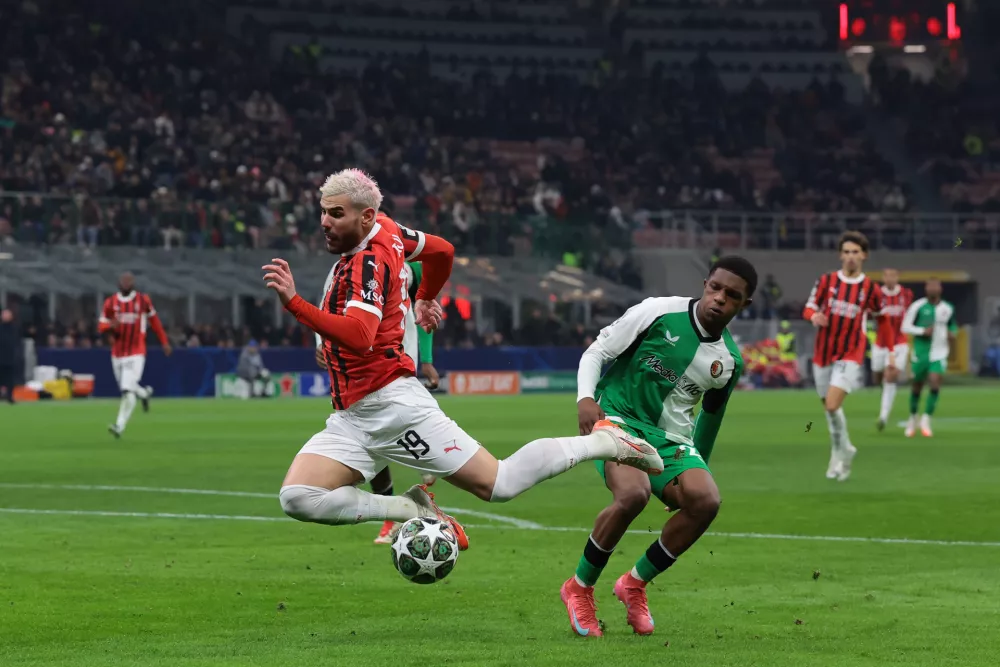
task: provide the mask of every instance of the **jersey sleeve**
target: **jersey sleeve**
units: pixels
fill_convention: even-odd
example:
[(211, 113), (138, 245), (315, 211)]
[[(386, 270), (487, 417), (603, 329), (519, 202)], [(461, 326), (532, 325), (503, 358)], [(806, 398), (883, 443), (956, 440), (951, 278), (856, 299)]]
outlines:
[(615, 359), (629, 348), (655, 321), (667, 311), (667, 303), (671, 301), (670, 297), (653, 297), (645, 300), (629, 309), (619, 318), (602, 330), (595, 341), (584, 353), (579, 364), (577, 380), (578, 388), (578, 402), (585, 398), (593, 398), (605, 364)]
[(955, 316), (955, 312), (953, 306), (952, 306), (947, 326), (948, 332), (953, 335), (957, 334), (959, 328)]
[(162, 347), (166, 347), (170, 343), (164, 327), (154, 307), (151, 298), (144, 293), (143, 298), (146, 312), (150, 326), (160, 343)]
[(735, 367), (729, 381), (724, 388), (708, 390), (703, 397), (701, 410), (695, 422), (692, 438), (695, 448), (707, 464), (713, 450), (716, 439), (719, 432), (729, 399), (738, 383), (742, 370), (742, 363), (740, 359)]
[(830, 274), (824, 274), (817, 280), (812, 289), (809, 296), (803, 312), (803, 318), (810, 321), (815, 313), (822, 312), (826, 303), (829, 279)]
[(377, 253), (372, 251), (366, 251), (357, 257), (358, 266), (351, 270), (350, 297), (345, 305), (344, 316), (350, 316), (359, 311), (368, 313), (377, 317), (380, 322), (383, 315), (384, 295), (390, 279), (390, 264)]
[(417, 326), (418, 351), (418, 358), (420, 363), (433, 364), (433, 333), (425, 331), (422, 327)]
[(922, 305), (922, 301), (916, 301), (910, 305), (905, 314), (902, 323), (901, 330), (904, 334), (917, 336), (924, 335), (925, 331), (925, 327), (919, 327), (915, 325), (917, 315)]
[(101, 316), (98, 322), (98, 332), (103, 333), (111, 329), (113, 319), (114, 315), (111, 298), (107, 298), (104, 302)]
[(885, 295), (880, 285), (873, 282), (871, 291), (866, 304), (866, 310), (877, 316), (881, 314), (885, 306)]
[(430, 300), (436, 298), (450, 277), (454, 258), (454, 248), (452, 244), (440, 237), (413, 230), (398, 224), (401, 235), (405, 258), (408, 262), (418, 260), (422, 263), (422, 275), (416, 295), (416, 300)]

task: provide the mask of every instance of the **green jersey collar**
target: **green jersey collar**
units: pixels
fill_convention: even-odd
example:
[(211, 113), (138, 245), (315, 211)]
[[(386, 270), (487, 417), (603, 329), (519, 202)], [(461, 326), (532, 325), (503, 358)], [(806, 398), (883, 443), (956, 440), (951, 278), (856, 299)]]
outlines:
[(696, 304), (701, 300), (697, 299), (691, 299), (689, 303), (689, 317), (693, 328), (701, 342), (717, 342), (721, 340), (721, 336), (711, 336), (698, 320), (696, 313)]

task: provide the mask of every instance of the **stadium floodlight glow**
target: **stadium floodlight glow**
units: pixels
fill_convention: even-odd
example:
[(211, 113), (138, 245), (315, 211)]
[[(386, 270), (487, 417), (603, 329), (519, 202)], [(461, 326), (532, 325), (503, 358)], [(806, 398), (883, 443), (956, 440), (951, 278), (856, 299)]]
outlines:
[(927, 50), (925, 45), (914, 44), (912, 45), (905, 45), (902, 50), (906, 53), (923, 53)]

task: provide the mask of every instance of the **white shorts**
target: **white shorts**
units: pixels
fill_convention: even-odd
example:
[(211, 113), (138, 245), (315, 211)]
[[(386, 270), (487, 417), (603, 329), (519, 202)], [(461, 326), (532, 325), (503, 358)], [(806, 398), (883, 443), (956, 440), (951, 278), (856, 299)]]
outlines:
[(145, 360), (145, 355), (135, 355), (126, 357), (112, 357), (112, 366), (115, 377), (121, 391), (134, 391), (139, 388), (144, 368)]
[(817, 394), (824, 400), (830, 386), (839, 388), (848, 393), (863, 386), (863, 375), (861, 366), (858, 362), (841, 360), (826, 366), (819, 366), (813, 363), (813, 371)]
[(438, 477), (447, 477), (461, 468), (480, 449), (480, 444), (443, 413), (436, 401), (415, 377), (398, 379), (365, 397), (345, 410), (336, 412), (329, 417), (324, 430), (314, 435), (302, 448), (299, 453), (317, 454), (337, 461), (361, 473), (367, 483), (390, 462), (396, 463)]
[(887, 365), (891, 365), (901, 372), (905, 372), (907, 367), (908, 359), (908, 345), (904, 344), (900, 344), (890, 349), (884, 347), (874, 346), (872, 348), (871, 367), (873, 372), (883, 372)]

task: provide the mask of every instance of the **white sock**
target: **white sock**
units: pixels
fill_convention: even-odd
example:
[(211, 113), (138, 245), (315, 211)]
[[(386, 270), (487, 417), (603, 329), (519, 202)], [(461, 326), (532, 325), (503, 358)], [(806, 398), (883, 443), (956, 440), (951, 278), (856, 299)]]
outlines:
[(853, 448), (848, 431), (848, 426), (845, 413), (841, 407), (834, 412), (834, 420), (837, 426), (835, 432), (838, 439), (838, 446), (842, 453), (847, 451)]
[(146, 387), (140, 385), (136, 385), (133, 391), (139, 399), (149, 399), (150, 393)]
[(116, 422), (116, 428), (120, 431), (124, 431), (127, 424), (136, 405), (136, 397), (133, 392), (129, 391), (122, 394), (118, 416)]
[(881, 399), (880, 420), (887, 421), (891, 412), (897, 390), (897, 386), (895, 382), (884, 381), (882, 389)]
[(831, 451), (833, 453), (839, 452), (840, 442), (839, 434), (840, 426), (839, 420), (835, 419), (834, 413), (827, 411), (825, 413), (828, 426), (828, 430), (830, 435)]
[(490, 502), (506, 502), (543, 481), (563, 473), (583, 461), (613, 459), (617, 454), (617, 443), (610, 434), (599, 431), (586, 436), (544, 438), (530, 442), (506, 459), (500, 461)]
[(381, 496), (350, 486), (330, 490), (308, 485), (290, 485), (282, 487), (279, 496), (282, 507), (286, 514), (298, 520), (332, 525), (354, 524), (369, 521), (381, 521), (387, 519), (395, 521), (405, 521), (419, 516), (420, 510), (413, 500), (404, 496)]

